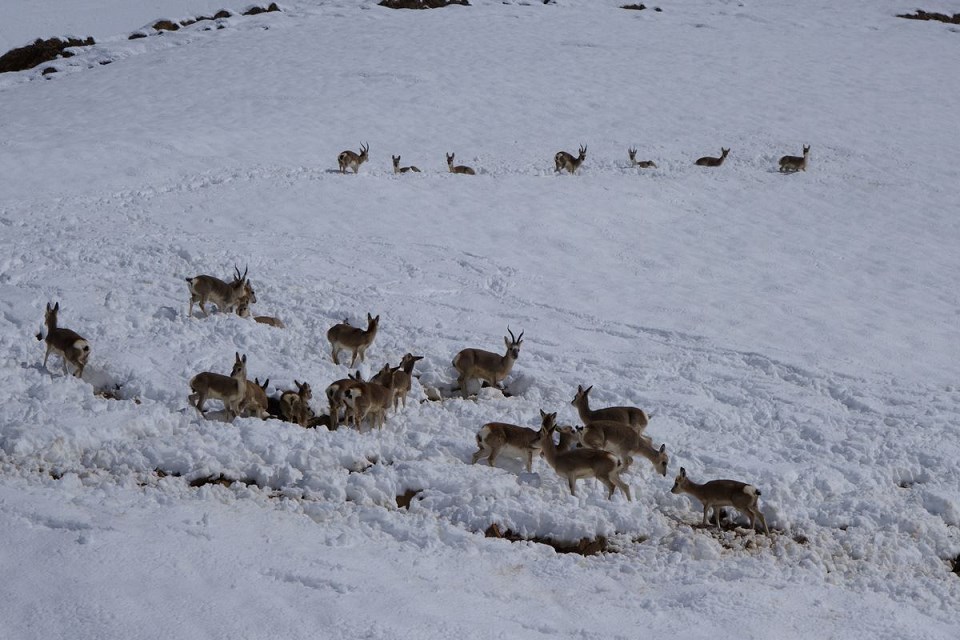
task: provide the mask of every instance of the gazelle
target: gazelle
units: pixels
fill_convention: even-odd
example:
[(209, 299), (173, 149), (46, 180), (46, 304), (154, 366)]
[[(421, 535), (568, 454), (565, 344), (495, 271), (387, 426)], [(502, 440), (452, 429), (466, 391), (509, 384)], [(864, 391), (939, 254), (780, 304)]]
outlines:
[(629, 425), (639, 433), (643, 432), (649, 423), (649, 419), (645, 411), (636, 407), (624, 406), (609, 407), (601, 409), (591, 410), (589, 406), (589, 392), (593, 389), (592, 385), (584, 389), (582, 385), (578, 385), (578, 390), (571, 403), (577, 408), (580, 419), (585, 424), (595, 421), (602, 420), (614, 421)]
[(763, 514), (758, 507), (758, 499), (761, 493), (755, 486), (732, 480), (715, 480), (700, 484), (694, 482), (687, 477), (685, 470), (682, 466), (671, 491), (673, 494), (688, 493), (700, 501), (703, 505), (703, 525), (708, 525), (708, 509), (713, 508), (717, 529), (720, 530), (720, 507), (727, 506), (732, 506), (740, 511), (749, 515), (751, 529), (755, 529), (755, 522), (758, 517), (764, 528), (765, 533), (770, 534)]
[(340, 364), (338, 355), (340, 351), (346, 349), (352, 352), (350, 367), (353, 367), (358, 357), (365, 362), (365, 352), (374, 340), (377, 332), (380, 316), (373, 317), (368, 312), (367, 317), (368, 325), (366, 330), (354, 327), (346, 320), (330, 328), (327, 333), (327, 338), (331, 345), (333, 360), (335, 364)]
[(557, 450), (561, 452), (573, 450), (580, 444), (580, 428), (576, 428), (571, 425), (562, 425), (556, 427), (556, 431), (559, 435), (559, 441), (557, 445)]
[(660, 475), (666, 476), (669, 458), (664, 444), (658, 449), (652, 446), (651, 440), (628, 425), (618, 422), (600, 420), (587, 423), (580, 435), (581, 443), (586, 447), (605, 450), (618, 455), (624, 462), (623, 471), (627, 471), (633, 462), (633, 454), (638, 454), (648, 459)]
[(635, 155), (636, 157), (637, 149), (635, 148), (629, 148), (628, 151), (629, 158), (632, 167), (645, 168), (658, 168), (654, 161), (651, 160), (637, 161)]
[(247, 355), (241, 356), (236, 352), (236, 359), (230, 376), (209, 372), (203, 372), (196, 375), (190, 380), (190, 388), (194, 393), (189, 396), (189, 401), (195, 405), (200, 414), (204, 415), (204, 404), (207, 399), (216, 399), (221, 400), (232, 419), (241, 413), (241, 407), (247, 391), (246, 368)]
[(565, 151), (560, 151), (555, 154), (555, 172), (560, 172), (565, 169), (571, 174), (574, 174), (585, 160), (587, 148), (586, 145), (581, 145), (579, 149), (579, 154), (576, 158), (571, 154)]
[(59, 301), (52, 308), (49, 303), (46, 304), (45, 319), (47, 334), (43, 339), (46, 345), (46, 350), (43, 365), (46, 369), (49, 354), (52, 352), (61, 357), (65, 376), (68, 372), (67, 363), (73, 364), (75, 370), (74, 375), (78, 378), (82, 378), (84, 368), (89, 358), (91, 350), (88, 341), (70, 329), (58, 327)]
[(351, 168), (355, 174), (358, 173), (359, 166), (368, 159), (369, 146), (361, 142), (360, 149), (360, 154), (356, 153), (351, 150), (343, 150), (338, 156), (339, 173), (345, 173), (347, 168)]
[(394, 410), (396, 410), (400, 402), (406, 408), (406, 398), (410, 391), (412, 383), (413, 370), (416, 362), (423, 359), (423, 356), (415, 356), (408, 352), (402, 358), (398, 368), (393, 373), (392, 387), (394, 391)]
[(212, 276), (201, 275), (190, 278), (185, 278), (191, 294), (188, 315), (192, 317), (193, 303), (198, 302), (204, 316), (208, 315), (205, 305), (209, 301), (216, 305), (221, 312), (230, 312), (244, 297), (251, 304), (256, 302), (256, 295), (251, 283), (246, 279), (248, 267), (241, 276), (239, 269), (235, 265), (235, 278), (230, 284)]
[(246, 379), (246, 393), (241, 408), (242, 413), (255, 415), (265, 421), (270, 415), (268, 411), (269, 400), (266, 394), (266, 390), (269, 385), (269, 379), (266, 379), (264, 383), (260, 383), (258, 377), (252, 382)]
[(363, 421), (369, 417), (371, 421), (371, 427), (382, 428), (386, 418), (386, 413), (393, 400), (393, 391), (379, 383), (358, 381), (361, 383), (347, 389), (344, 393), (344, 400), (351, 410), (355, 427), (360, 431)]
[(478, 449), (472, 456), (471, 463), (475, 464), (482, 458), (486, 458), (489, 466), (494, 466), (496, 459), (500, 453), (525, 457), (527, 473), (532, 473), (532, 467), (534, 456), (540, 453), (541, 448), (540, 437), (540, 431), (507, 423), (491, 422), (483, 425), (476, 435)]
[(502, 356), (485, 350), (470, 348), (462, 350), (454, 357), (452, 364), (458, 372), (458, 383), (464, 398), (468, 396), (467, 381), (471, 379), (480, 379), (495, 387), (502, 389), (499, 384), (510, 372), (514, 363), (519, 355), (523, 332), (516, 338), (508, 326), (509, 337), (504, 337), (506, 352)]
[(309, 406), (309, 402), (312, 398), (312, 389), (308, 383), (304, 383), (294, 380), (297, 391), (288, 390), (283, 392), (280, 397), (280, 407), (281, 413), (284, 419), (290, 422), (294, 422), (302, 427), (307, 427), (313, 415), (313, 413)]
[(400, 167), (400, 162), (401, 156), (391, 156), (393, 164), (394, 173), (420, 172), (419, 168), (413, 165), (405, 167)]
[[(278, 328), (285, 328), (284, 324), (279, 318), (268, 316), (253, 316), (253, 319), (258, 323), (264, 324)], [(237, 315), (246, 318), (251, 317), (250, 306), (250, 302), (248, 298), (244, 296), (237, 305), (236, 310)]]
[(475, 171), (471, 167), (463, 165), (454, 165), (455, 153), (448, 153), (446, 156), (449, 172), (456, 174), (475, 175)]
[(695, 164), (701, 166), (718, 167), (722, 165), (730, 150), (729, 148), (721, 148), (721, 155), (718, 157), (712, 157), (708, 156), (702, 157), (696, 160)]
[(567, 479), (571, 494), (576, 496), (576, 479), (595, 477), (608, 488), (608, 499), (612, 499), (616, 488), (620, 488), (630, 502), (632, 499), (629, 486), (618, 477), (623, 463), (612, 453), (596, 449), (582, 448), (562, 452), (557, 449), (552, 436), (555, 426), (556, 413), (547, 414), (541, 410), (542, 426), (540, 431), (541, 451), (548, 464), (562, 477)]
[(340, 414), (344, 410), (346, 420), (349, 420), (349, 407), (346, 402), (346, 394), (348, 390), (358, 386), (363, 382), (359, 371), (346, 378), (335, 381), (326, 388), (326, 395), (329, 403), (330, 423), (331, 430), (335, 430), (339, 427)]
[(806, 171), (807, 166), (809, 159), (810, 145), (803, 145), (803, 157), (797, 156), (786, 155), (780, 158), (779, 163), (779, 171), (783, 173), (801, 171)]

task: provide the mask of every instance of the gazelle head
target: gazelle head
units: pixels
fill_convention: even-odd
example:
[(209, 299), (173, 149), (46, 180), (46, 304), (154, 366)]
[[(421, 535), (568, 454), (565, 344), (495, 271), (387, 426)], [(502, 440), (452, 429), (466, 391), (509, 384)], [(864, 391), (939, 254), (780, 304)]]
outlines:
[(810, 145), (803, 145), (803, 155), (806, 156), (809, 154), (810, 150)]
[(548, 435), (552, 434), (556, 427), (556, 422), (557, 412), (549, 413), (549, 414), (540, 409), (541, 422), (541, 434), (545, 433)]
[(636, 164), (636, 159), (635, 157), (637, 152), (637, 148), (629, 148), (628, 151), (629, 158), (632, 164)]
[(400, 165), (401, 156), (391, 156), (395, 172), (399, 171)]
[(244, 292), (243, 295), (247, 300), (250, 305), (257, 302), (256, 295), (251, 282), (247, 280), (248, 266), (245, 266), (245, 271), (241, 274), (238, 267), (235, 264), (235, 276), (233, 284), (236, 285), (242, 283)]
[(671, 490), (671, 493), (678, 494), (682, 493), (685, 488), (689, 486), (689, 481), (686, 474), (685, 468), (681, 467), (679, 473), (675, 478), (675, 482)]
[(667, 469), (669, 462), (669, 457), (666, 451), (666, 445), (662, 444), (655, 457), (650, 459), (658, 473), (662, 476), (667, 476)]
[(309, 401), (312, 397), (312, 390), (309, 383), (301, 383), (295, 379), (294, 382), (298, 389), (298, 395), (304, 402)]
[(588, 394), (592, 389), (592, 385), (584, 389), (582, 385), (578, 385), (578, 389), (571, 404), (575, 406), (579, 404), (582, 399), (588, 399)]
[(518, 358), (524, 332), (522, 330), (520, 336), (516, 338), (508, 326), (509, 337), (505, 336), (504, 339), (507, 350), (507, 354), (514, 359)]
[(246, 376), (246, 366), (247, 358), (245, 354), (241, 357), (239, 353), (235, 351), (235, 362), (231, 372), (231, 377), (237, 377), (242, 376), (245, 380)]
[(579, 149), (579, 152), (578, 161), (582, 163), (585, 159), (586, 155), (587, 147), (586, 145), (581, 145)]
[(447, 153), (446, 156), (447, 161), (448, 165), (453, 165), (455, 157), (455, 153)]
[(375, 331), (378, 327), (380, 317), (379, 313), (375, 318), (368, 312), (367, 316), (368, 326), (367, 331)]
[(45, 319), (45, 323), (48, 329), (48, 331), (57, 328), (59, 306), (59, 302), (56, 302), (52, 308), (49, 303), (46, 304)]
[(721, 159), (726, 158), (728, 154), (729, 154), (731, 149), (729, 148), (721, 148)]
[(369, 146), (365, 143), (361, 143), (360, 148), (361, 153), (359, 155), (360, 161), (363, 162), (367, 160), (368, 156)]

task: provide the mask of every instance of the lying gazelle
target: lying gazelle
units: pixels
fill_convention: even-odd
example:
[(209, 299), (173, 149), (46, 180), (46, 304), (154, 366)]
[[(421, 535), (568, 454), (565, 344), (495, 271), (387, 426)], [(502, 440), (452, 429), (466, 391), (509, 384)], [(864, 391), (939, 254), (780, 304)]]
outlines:
[(326, 389), (326, 395), (329, 403), (330, 425), (331, 430), (335, 430), (339, 427), (340, 413), (344, 412), (344, 419), (349, 421), (350, 418), (349, 413), (350, 408), (346, 402), (346, 394), (348, 390), (358, 386), (363, 382), (359, 371), (346, 378), (331, 383)]
[(45, 314), (46, 336), (37, 335), (37, 339), (43, 339), (46, 345), (46, 350), (43, 365), (46, 369), (48, 358), (51, 352), (60, 356), (63, 364), (64, 376), (68, 373), (67, 362), (75, 367), (74, 375), (78, 378), (82, 378), (84, 368), (89, 358), (91, 350), (89, 343), (77, 333), (69, 329), (58, 327), (59, 301), (52, 307), (47, 302)]
[(629, 159), (631, 163), (631, 167), (646, 168), (658, 168), (654, 161), (651, 160), (637, 161), (635, 155), (636, 157), (637, 149), (635, 148), (629, 148), (628, 151)]
[(625, 406), (608, 407), (601, 409), (591, 410), (589, 406), (589, 392), (593, 389), (592, 385), (584, 389), (582, 385), (578, 385), (578, 390), (571, 404), (577, 408), (580, 419), (586, 424), (594, 421), (603, 420), (614, 421), (629, 425), (639, 433), (643, 432), (649, 423), (649, 418), (643, 410), (635, 407)]
[(357, 375), (359, 384), (350, 387), (344, 393), (344, 401), (350, 409), (355, 427), (360, 431), (363, 422), (369, 418), (371, 423), (371, 429), (375, 427), (382, 430), (386, 417), (386, 413), (393, 400), (393, 391), (376, 382), (363, 382)]
[(210, 275), (201, 275), (190, 278), (185, 278), (190, 291), (190, 301), (188, 315), (192, 317), (193, 304), (197, 301), (204, 316), (208, 315), (205, 305), (209, 301), (216, 305), (221, 312), (230, 312), (245, 297), (249, 303), (256, 303), (256, 295), (251, 283), (246, 279), (248, 267), (241, 276), (239, 269), (235, 265), (235, 277), (233, 281), (228, 283)]
[(456, 174), (475, 175), (475, 171), (471, 167), (463, 165), (454, 165), (455, 153), (448, 153), (446, 156), (449, 172)]
[(651, 440), (628, 425), (618, 422), (600, 420), (587, 423), (580, 435), (580, 440), (584, 447), (606, 450), (620, 457), (624, 464), (622, 471), (626, 473), (633, 461), (633, 454), (638, 454), (648, 459), (660, 475), (666, 476), (669, 458), (664, 444), (658, 449), (652, 446)]
[(801, 171), (806, 171), (807, 166), (809, 159), (810, 145), (803, 145), (803, 156), (796, 156), (786, 155), (780, 158), (779, 163), (779, 171), (783, 173)]
[(190, 387), (193, 392), (188, 399), (196, 407), (200, 414), (205, 416), (204, 405), (207, 399), (217, 399), (222, 401), (226, 409), (232, 419), (241, 413), (241, 407), (247, 392), (246, 367), (246, 355), (242, 356), (236, 352), (236, 359), (230, 376), (209, 372), (203, 372), (196, 375), (190, 380)]
[(568, 152), (564, 151), (557, 152), (555, 155), (555, 172), (561, 172), (561, 170), (566, 170), (573, 175), (585, 160), (587, 148), (586, 144), (579, 147), (579, 154), (576, 158)]
[(473, 379), (479, 379), (486, 382), (492, 386), (502, 390), (500, 383), (510, 372), (519, 354), (522, 342), (523, 332), (516, 338), (508, 326), (509, 337), (504, 337), (506, 352), (503, 356), (487, 351), (474, 348), (463, 349), (454, 358), (452, 364), (458, 372), (458, 384), (464, 398), (468, 397), (467, 381)]
[(513, 456), (521, 456), (525, 458), (527, 472), (532, 473), (533, 458), (541, 452), (540, 432), (532, 429), (511, 424), (498, 422), (491, 422), (483, 425), (476, 435), (478, 449), (472, 456), (471, 463), (475, 464), (482, 458), (486, 458), (489, 466), (494, 466), (496, 459), (500, 453), (506, 453)]
[[(250, 306), (250, 300), (245, 296), (237, 303), (236, 312), (238, 316), (246, 318), (251, 317)], [(276, 317), (262, 316), (253, 316), (253, 319), (258, 323), (264, 324), (278, 328), (285, 328), (284, 323)]]
[(720, 507), (731, 506), (750, 516), (750, 527), (755, 530), (755, 523), (758, 516), (766, 532), (769, 536), (769, 530), (763, 514), (758, 507), (758, 499), (761, 493), (756, 487), (742, 482), (731, 480), (715, 480), (700, 484), (694, 482), (687, 477), (685, 470), (682, 466), (671, 491), (673, 494), (688, 493), (700, 501), (703, 505), (703, 526), (708, 525), (708, 510), (713, 508), (717, 529), (720, 530)]
[(352, 168), (354, 173), (358, 173), (359, 166), (368, 159), (369, 146), (361, 142), (360, 149), (360, 154), (356, 153), (351, 150), (343, 150), (338, 156), (339, 173), (345, 173), (347, 168)]
[(257, 377), (253, 382), (246, 380), (246, 390), (241, 409), (241, 413), (245, 415), (255, 415), (265, 421), (270, 415), (268, 410), (269, 400), (266, 394), (266, 390), (269, 385), (269, 379), (266, 379), (262, 385)]
[(722, 165), (730, 150), (729, 148), (721, 148), (721, 156), (717, 157), (705, 156), (696, 160), (695, 164), (701, 166), (718, 167)]
[(304, 383), (294, 380), (297, 391), (288, 390), (283, 392), (280, 397), (280, 410), (283, 417), (286, 421), (293, 422), (303, 427), (307, 427), (310, 421), (313, 417), (313, 413), (309, 406), (309, 402), (312, 397), (312, 389), (308, 383)]
[(553, 440), (552, 433), (555, 428), (556, 413), (547, 414), (541, 410), (542, 425), (540, 433), (541, 453), (548, 463), (561, 477), (566, 478), (572, 495), (576, 496), (576, 479), (595, 477), (608, 488), (608, 499), (612, 499), (616, 488), (620, 488), (630, 502), (632, 499), (629, 486), (621, 480), (619, 476), (623, 463), (613, 454), (607, 451), (587, 448), (580, 448), (562, 452), (558, 450)]
[(420, 172), (419, 168), (413, 165), (405, 167), (401, 167), (400, 164), (401, 156), (391, 156), (393, 164), (394, 173)]
[(327, 338), (331, 345), (333, 362), (340, 365), (338, 354), (342, 350), (351, 350), (352, 356), (349, 367), (353, 367), (358, 357), (365, 362), (365, 352), (374, 340), (377, 332), (380, 316), (373, 317), (368, 312), (367, 317), (368, 325), (366, 330), (354, 327), (346, 320), (342, 323), (336, 324), (327, 331)]

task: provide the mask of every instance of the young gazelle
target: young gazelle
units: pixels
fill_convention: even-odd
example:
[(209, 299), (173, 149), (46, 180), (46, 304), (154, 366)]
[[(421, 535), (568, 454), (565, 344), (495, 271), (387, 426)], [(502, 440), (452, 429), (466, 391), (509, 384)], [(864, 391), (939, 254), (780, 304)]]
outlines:
[(46, 352), (42, 367), (46, 368), (48, 358), (51, 352), (61, 356), (65, 376), (68, 372), (67, 365), (68, 361), (75, 369), (74, 376), (82, 378), (83, 371), (91, 352), (90, 344), (77, 333), (69, 329), (58, 327), (59, 301), (52, 308), (47, 302), (45, 314), (45, 324), (47, 328), (47, 334), (43, 339), (46, 345)]
[(386, 413), (393, 400), (393, 390), (375, 382), (363, 382), (357, 375), (359, 384), (347, 389), (344, 393), (344, 401), (350, 407), (355, 427), (360, 431), (363, 421), (370, 417), (371, 423), (371, 428), (376, 427), (381, 430), (386, 418)]
[(779, 163), (779, 171), (783, 173), (801, 171), (806, 171), (809, 158), (810, 149), (810, 145), (803, 145), (803, 157), (797, 156), (786, 155), (780, 158)]
[(454, 165), (455, 153), (450, 153), (446, 155), (449, 172), (456, 174), (475, 175), (475, 171), (471, 167), (463, 165)]
[(700, 484), (694, 482), (687, 477), (685, 470), (682, 466), (671, 491), (673, 494), (688, 493), (700, 501), (703, 505), (703, 525), (708, 525), (708, 511), (712, 506), (717, 527), (720, 530), (720, 507), (731, 506), (749, 515), (751, 529), (755, 529), (755, 523), (758, 516), (765, 531), (769, 536), (769, 531), (763, 514), (758, 507), (758, 497), (762, 494), (756, 487), (742, 482), (731, 480), (715, 480)]
[(473, 348), (463, 349), (454, 357), (452, 364), (458, 372), (458, 384), (464, 398), (468, 397), (467, 381), (471, 379), (480, 379), (502, 390), (500, 383), (510, 372), (519, 354), (522, 342), (523, 332), (516, 338), (508, 326), (509, 338), (505, 336), (506, 353), (502, 355), (479, 349)]
[(232, 419), (241, 413), (241, 407), (247, 392), (246, 367), (246, 355), (242, 356), (236, 352), (236, 359), (230, 376), (209, 372), (203, 372), (196, 375), (190, 380), (190, 387), (193, 392), (189, 397), (189, 401), (196, 407), (200, 414), (204, 415), (204, 404), (207, 399), (216, 399), (221, 400)]
[(359, 166), (368, 159), (369, 146), (361, 142), (360, 153), (356, 153), (351, 150), (343, 150), (338, 156), (339, 173), (345, 173), (347, 168), (351, 168), (355, 174), (358, 173)]
[(658, 168), (654, 161), (651, 160), (637, 161), (635, 155), (636, 157), (637, 149), (635, 148), (629, 148), (628, 151), (629, 158), (632, 167), (647, 168)]
[(264, 383), (259, 383), (259, 379), (255, 378), (253, 382), (246, 380), (246, 393), (241, 408), (242, 413), (248, 415), (255, 415), (265, 421), (270, 415), (268, 410), (269, 400), (266, 394), (266, 389), (269, 384), (269, 379), (266, 379)]
[(643, 432), (649, 423), (649, 418), (643, 410), (635, 407), (625, 406), (619, 406), (590, 410), (588, 393), (592, 390), (592, 385), (585, 389), (578, 384), (578, 390), (571, 404), (577, 408), (581, 421), (587, 424), (593, 421), (604, 420), (614, 421), (629, 425), (639, 433)]
[(623, 460), (624, 464), (622, 471), (627, 471), (633, 462), (633, 454), (638, 454), (648, 459), (660, 475), (666, 476), (669, 458), (664, 444), (658, 449), (652, 446), (651, 440), (628, 425), (618, 422), (600, 420), (587, 423), (580, 435), (581, 443), (586, 447), (605, 450), (615, 454)]
[(204, 316), (208, 315), (205, 305), (209, 301), (216, 305), (221, 312), (229, 312), (244, 298), (250, 303), (256, 303), (256, 295), (251, 283), (246, 279), (248, 268), (241, 274), (235, 265), (235, 278), (230, 284), (212, 276), (201, 275), (186, 279), (191, 294), (188, 315), (192, 317), (193, 304), (197, 301)]
[(309, 406), (309, 402), (312, 398), (312, 389), (308, 383), (304, 383), (294, 380), (297, 390), (295, 391), (291, 390), (283, 391), (279, 400), (281, 417), (286, 421), (295, 423), (306, 428), (313, 417), (313, 413)]
[(722, 165), (730, 150), (729, 148), (721, 148), (721, 156), (717, 157), (713, 157), (707, 156), (699, 158), (694, 164), (701, 166), (718, 167)]
[[(278, 328), (285, 328), (284, 324), (279, 318), (268, 316), (253, 316), (253, 319), (258, 323), (264, 324)], [(243, 297), (236, 307), (236, 313), (241, 317), (247, 318), (251, 316), (250, 307), (250, 302), (247, 297)]]
[(349, 407), (346, 402), (346, 393), (351, 389), (357, 387), (362, 383), (362, 379), (358, 371), (347, 378), (335, 381), (328, 386), (326, 390), (326, 395), (329, 403), (330, 425), (331, 430), (336, 430), (339, 426), (340, 414), (344, 411), (345, 419), (349, 420)]
[(392, 158), (394, 173), (420, 172), (419, 168), (413, 165), (405, 167), (400, 167), (400, 162), (401, 156), (391, 156)]
[(574, 174), (584, 161), (586, 156), (587, 146), (582, 144), (579, 149), (579, 154), (576, 158), (571, 154), (565, 151), (560, 151), (555, 154), (555, 173), (565, 169), (571, 174)]
[(352, 356), (349, 367), (353, 367), (358, 357), (365, 362), (365, 352), (374, 340), (377, 332), (380, 316), (373, 317), (368, 312), (367, 317), (368, 325), (366, 330), (354, 327), (346, 320), (331, 327), (326, 334), (331, 345), (333, 362), (340, 365), (339, 356), (340, 350), (351, 350)]
[(539, 454), (541, 449), (540, 432), (532, 429), (511, 424), (498, 422), (492, 422), (483, 425), (476, 435), (478, 449), (472, 456), (471, 463), (475, 464), (482, 458), (486, 458), (489, 466), (494, 466), (496, 459), (500, 453), (525, 457), (527, 473), (532, 473), (532, 467), (534, 456)]
[(620, 488), (630, 502), (632, 499), (629, 486), (618, 477), (623, 463), (613, 454), (607, 451), (587, 448), (581, 448), (563, 452), (558, 450), (553, 440), (552, 433), (555, 428), (556, 413), (547, 414), (541, 410), (542, 426), (540, 433), (541, 451), (548, 464), (562, 477), (567, 479), (571, 494), (576, 496), (576, 479), (595, 477), (608, 488), (608, 499), (611, 499), (616, 488)]

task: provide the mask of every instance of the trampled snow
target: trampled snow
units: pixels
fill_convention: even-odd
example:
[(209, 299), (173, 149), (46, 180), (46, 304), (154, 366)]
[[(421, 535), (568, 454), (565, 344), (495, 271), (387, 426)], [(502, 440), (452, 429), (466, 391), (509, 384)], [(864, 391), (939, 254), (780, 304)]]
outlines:
[[(392, 11), (368, 2), (295, 0), (276, 13), (209, 21), (131, 42), (126, 36), (154, 20), (210, 13), (223, 4), (166, 0), (135, 8), (86, 0), (60, 4), (62, 21), (21, 6), (5, 12), (1, 43), (7, 48), (61, 33), (96, 36), (99, 44), (41, 69), (0, 76), (0, 515), (0, 638), (563, 638), (716, 637), (956, 638), (960, 582), (950, 563), (960, 556), (960, 365), (958, 359), (960, 227), (955, 26), (894, 18), (916, 7), (890, 2), (692, 2), (628, 12), (613, 2), (505, 3), (489, 1), (431, 11)], [(381, 315), (380, 331), (360, 370), (367, 376), (409, 351), (423, 356), (409, 401), (377, 432), (309, 430), (273, 419), (203, 420), (187, 402), (189, 378), (201, 370), (228, 373), (236, 351), (247, 355), (249, 378), (270, 379), (272, 389), (310, 381), (317, 411), (326, 410), (322, 389), (351, 370), (331, 362), (325, 331), (345, 318), (362, 324), (368, 312)], [(672, 456), (665, 479), (641, 458), (625, 476), (635, 501), (581, 480), (575, 497), (542, 459), (528, 475), (518, 458), (470, 466), (477, 430), (489, 420), (538, 427), (540, 409), (558, 412), (560, 423), (579, 423), (571, 401), (579, 384), (594, 385), (593, 405), (635, 404), (652, 416), (646, 432)], [(772, 534), (702, 528), (699, 501), (669, 493), (681, 465), (695, 481), (728, 477), (757, 485)], [(475, 400), (423, 401), (425, 387), (448, 389), (457, 377), (450, 360), (463, 347), (501, 350), (508, 327), (525, 338), (505, 396), (485, 388)], [(224, 277), (247, 265), (258, 295), (253, 313), (280, 317), (285, 330), (224, 313), (188, 318), (186, 277), (204, 273)], [(93, 345), (84, 380), (69, 377), (36, 339), (46, 302), (61, 301), (60, 321)], [(482, 535), (492, 523), (529, 539), (608, 538), (611, 552), (587, 557)], [(585, 143), (588, 157), (576, 176), (555, 174), (552, 156)], [(354, 176), (337, 173), (337, 153), (369, 142), (370, 158)], [(812, 145), (809, 171), (783, 176), (776, 159)], [(693, 166), (722, 147), (733, 150), (719, 169)], [(448, 174), (446, 152), (479, 175)], [(395, 175), (390, 154), (423, 171)], [(627, 147), (658, 168), (630, 168)], [(193, 487), (191, 481), (220, 477), (236, 481)], [(960, 9), (942, 1), (922, 8), (953, 13)], [(395, 501), (408, 490), (418, 492), (406, 510)], [(93, 395), (119, 386), (119, 401)]]

